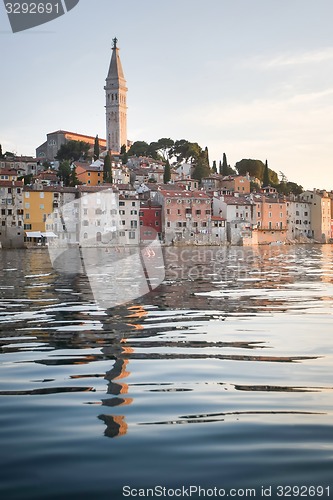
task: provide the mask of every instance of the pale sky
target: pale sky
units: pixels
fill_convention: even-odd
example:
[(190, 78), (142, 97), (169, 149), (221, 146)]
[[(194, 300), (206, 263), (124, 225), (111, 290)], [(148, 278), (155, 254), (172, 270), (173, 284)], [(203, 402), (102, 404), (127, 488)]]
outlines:
[(112, 38), (116, 35), (128, 88), (128, 136), (130, 140), (153, 141), (163, 137), (193, 141), (209, 148), (210, 160), (221, 160), (224, 151), (231, 166), (243, 158), (268, 159), (269, 167), (308, 188), (333, 189), (332, 160), (333, 106), (333, 1), (328, 0), (80, 0), (79, 4), (64, 16), (40, 27), (12, 35), (3, 2), (0, 6), (1, 73), (0, 142), (4, 151), (10, 150), (23, 155), (34, 155), (36, 147), (46, 141), (46, 133), (62, 129), (105, 138), (104, 86), (111, 55)]

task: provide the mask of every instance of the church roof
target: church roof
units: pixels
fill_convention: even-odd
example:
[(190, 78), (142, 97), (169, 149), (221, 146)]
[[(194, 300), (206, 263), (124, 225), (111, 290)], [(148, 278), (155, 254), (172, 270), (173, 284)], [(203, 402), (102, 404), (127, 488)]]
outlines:
[(112, 50), (112, 55), (108, 74), (107, 79), (121, 79), (125, 80), (125, 79), (120, 58), (119, 53), (119, 49), (118, 49), (115, 44)]

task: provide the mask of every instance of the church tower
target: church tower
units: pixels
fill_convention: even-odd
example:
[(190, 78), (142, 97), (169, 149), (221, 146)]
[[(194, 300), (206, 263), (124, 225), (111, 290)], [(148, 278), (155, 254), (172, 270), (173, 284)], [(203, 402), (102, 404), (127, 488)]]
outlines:
[(127, 146), (127, 107), (126, 103), (127, 93), (126, 80), (125, 80), (119, 54), (119, 49), (117, 46), (118, 39), (114, 38), (113, 40), (112, 55), (108, 74), (106, 80), (106, 84), (104, 88), (106, 93), (106, 133), (107, 149), (118, 154), (123, 145)]

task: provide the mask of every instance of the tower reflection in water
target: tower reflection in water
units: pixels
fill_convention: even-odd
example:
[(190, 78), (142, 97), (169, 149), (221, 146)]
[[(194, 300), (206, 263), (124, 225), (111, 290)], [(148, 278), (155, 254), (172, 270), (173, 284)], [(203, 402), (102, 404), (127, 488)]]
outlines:
[[(129, 361), (128, 356), (134, 352), (133, 348), (127, 345), (127, 339), (122, 337), (119, 341), (111, 346), (107, 346), (102, 349), (103, 353), (109, 356), (111, 355), (115, 356), (115, 361), (113, 367), (106, 373), (105, 378), (108, 381), (107, 394), (114, 396), (102, 400), (102, 406), (115, 407), (129, 405), (133, 402), (133, 398), (127, 397), (128, 391), (128, 384), (124, 381), (130, 374), (128, 367)], [(111, 438), (126, 435), (128, 428), (124, 415), (117, 415), (102, 413), (98, 418), (104, 422), (106, 426), (104, 435)], [(126, 326), (134, 330), (140, 329), (140, 325), (132, 324), (138, 319), (147, 314), (145, 309), (141, 306), (128, 307), (129, 315), (127, 316), (130, 322)]]

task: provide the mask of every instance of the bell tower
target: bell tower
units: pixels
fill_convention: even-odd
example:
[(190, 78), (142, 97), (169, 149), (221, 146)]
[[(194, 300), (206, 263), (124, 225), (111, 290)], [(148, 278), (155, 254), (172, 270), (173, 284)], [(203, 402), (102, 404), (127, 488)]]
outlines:
[(122, 146), (125, 145), (127, 149), (127, 91), (126, 82), (124, 75), (117, 45), (118, 40), (115, 37), (113, 40), (112, 55), (108, 74), (106, 80), (106, 84), (104, 88), (106, 95), (106, 133), (107, 149), (115, 153), (119, 153)]

